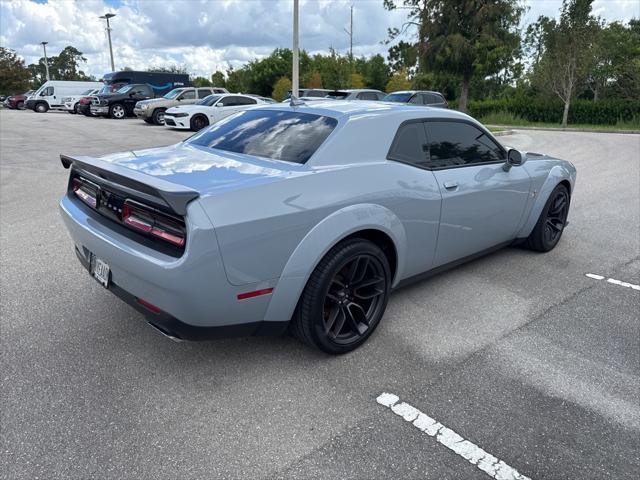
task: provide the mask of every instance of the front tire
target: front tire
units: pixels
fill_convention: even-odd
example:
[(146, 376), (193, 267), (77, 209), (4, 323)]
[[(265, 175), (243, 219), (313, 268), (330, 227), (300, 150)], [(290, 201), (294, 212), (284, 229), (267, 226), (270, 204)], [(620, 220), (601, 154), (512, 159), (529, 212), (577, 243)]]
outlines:
[(40, 103), (37, 103), (34, 109), (37, 113), (45, 113), (47, 112), (49, 108), (47, 104), (43, 102), (38, 102)]
[(191, 130), (196, 132), (208, 126), (209, 122), (207, 118), (203, 115), (200, 114), (193, 117), (190, 122), (190, 126)]
[(331, 249), (314, 270), (301, 296), (290, 326), (291, 332), (300, 340), (329, 354), (342, 354), (353, 350), (365, 342), (378, 325), (385, 311), (389, 295), (391, 278), (389, 263), (383, 251), (369, 240), (353, 239), (342, 242)]
[(164, 125), (164, 121), (165, 109), (157, 108), (159, 109), (154, 110), (152, 116), (152, 122), (157, 125)]
[(569, 192), (565, 185), (559, 184), (552, 192), (547, 201), (534, 228), (526, 242), (526, 246), (532, 250), (542, 252), (547, 252), (553, 249), (559, 241), (563, 232), (568, 214), (570, 202), (570, 197)]
[(109, 107), (109, 116), (114, 119), (122, 119), (126, 116), (126, 112), (124, 106), (121, 104), (115, 104)]

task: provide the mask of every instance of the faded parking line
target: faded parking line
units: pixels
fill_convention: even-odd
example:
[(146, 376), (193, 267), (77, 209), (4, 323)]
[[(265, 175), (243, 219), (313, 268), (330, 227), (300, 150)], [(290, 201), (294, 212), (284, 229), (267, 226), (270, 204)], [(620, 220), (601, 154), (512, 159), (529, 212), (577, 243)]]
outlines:
[(592, 279), (599, 280), (604, 280), (605, 278), (608, 283), (640, 291), (640, 285), (633, 284), (619, 280), (614, 279), (612, 278), (608, 278), (604, 276), (590, 273), (588, 273), (584, 275)]
[(430, 436), (435, 438), (438, 442), (446, 447), (497, 480), (531, 480), (513, 468), (464, 438), (414, 407), (404, 402), (399, 402), (399, 397), (390, 393), (383, 393), (376, 398), (377, 403), (391, 409), (397, 415), (401, 416), (405, 421), (412, 422), (413, 426)]

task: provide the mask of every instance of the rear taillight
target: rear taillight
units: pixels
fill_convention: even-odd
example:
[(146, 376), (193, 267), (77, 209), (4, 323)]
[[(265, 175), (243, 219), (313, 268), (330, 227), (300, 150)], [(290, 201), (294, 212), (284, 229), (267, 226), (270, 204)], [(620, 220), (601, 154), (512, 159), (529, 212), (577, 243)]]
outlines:
[(157, 211), (127, 200), (122, 209), (122, 222), (126, 225), (134, 229), (163, 240), (179, 247), (184, 247), (185, 243), (185, 227), (176, 220)]
[(73, 178), (72, 183), (72, 189), (75, 195), (82, 201), (86, 204), (93, 208), (97, 208), (97, 190), (89, 184), (85, 183), (79, 178)]

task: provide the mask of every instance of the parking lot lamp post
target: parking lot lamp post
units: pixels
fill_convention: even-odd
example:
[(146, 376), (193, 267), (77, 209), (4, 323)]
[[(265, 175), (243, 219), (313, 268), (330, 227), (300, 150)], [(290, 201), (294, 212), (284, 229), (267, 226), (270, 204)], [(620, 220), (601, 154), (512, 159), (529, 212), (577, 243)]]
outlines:
[(111, 65), (111, 72), (115, 71), (114, 60), (112, 46), (111, 35), (111, 31), (109, 19), (114, 17), (117, 15), (110, 13), (106, 13), (105, 15), (98, 17), (106, 20), (106, 23), (107, 27), (106, 27), (108, 39), (110, 55)]
[(49, 71), (48, 62), (46, 51), (46, 44), (48, 44), (49, 43), (44, 41), (41, 43), (43, 47), (44, 53), (44, 60), (46, 72), (46, 80), (49, 81), (50, 79)]
[(298, 97), (299, 91), (299, 49), (298, 26), (298, 17), (299, 13), (298, 4), (298, 0), (293, 0), (294, 4), (293, 13), (293, 54), (292, 77), (292, 96)]

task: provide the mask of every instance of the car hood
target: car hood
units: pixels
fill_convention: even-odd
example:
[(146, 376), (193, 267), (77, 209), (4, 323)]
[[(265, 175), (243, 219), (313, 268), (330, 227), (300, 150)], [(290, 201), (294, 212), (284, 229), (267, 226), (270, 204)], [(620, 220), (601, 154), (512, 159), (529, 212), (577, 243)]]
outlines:
[(155, 98), (138, 101), (137, 103), (141, 105), (148, 104), (157, 103), (165, 101), (167, 101), (169, 100), (162, 97), (157, 97), (159, 98)]
[(169, 146), (104, 155), (101, 160), (111, 163), (196, 190), (202, 195), (219, 193), (276, 181), (291, 177), (310, 173), (310, 169), (304, 165), (297, 164), (223, 151), (186, 143), (181, 143)]

